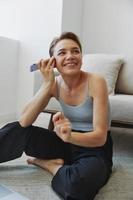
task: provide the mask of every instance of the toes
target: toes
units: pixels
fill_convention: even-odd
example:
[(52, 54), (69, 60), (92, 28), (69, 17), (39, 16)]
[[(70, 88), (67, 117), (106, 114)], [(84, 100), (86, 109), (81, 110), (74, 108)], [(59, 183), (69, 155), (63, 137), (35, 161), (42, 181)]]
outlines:
[(35, 158), (28, 158), (27, 161), (28, 164), (35, 164)]

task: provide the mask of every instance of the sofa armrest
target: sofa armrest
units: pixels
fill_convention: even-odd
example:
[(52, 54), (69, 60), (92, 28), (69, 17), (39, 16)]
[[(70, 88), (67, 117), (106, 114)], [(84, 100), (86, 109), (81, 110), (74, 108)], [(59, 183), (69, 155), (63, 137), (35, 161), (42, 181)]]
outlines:
[(41, 112), (46, 113), (47, 113), (51, 115), (50, 118), (48, 126), (48, 128), (51, 132), (54, 128), (54, 125), (52, 119), (54, 114), (55, 114), (59, 111), (55, 110), (46, 109)]

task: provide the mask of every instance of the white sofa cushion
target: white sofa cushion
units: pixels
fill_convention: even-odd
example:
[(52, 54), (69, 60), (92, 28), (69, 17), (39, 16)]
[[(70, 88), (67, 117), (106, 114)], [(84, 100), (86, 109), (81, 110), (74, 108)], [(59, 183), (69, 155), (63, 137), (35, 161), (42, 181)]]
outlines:
[(123, 64), (119, 74), (116, 86), (116, 93), (129, 94), (133, 95), (133, 56), (131, 57), (127, 57), (127, 55), (124, 59), (124, 64)]
[(111, 108), (111, 117), (112, 121), (124, 123), (131, 124), (133, 124), (133, 95), (125, 95), (121, 94), (117, 94), (113, 96), (109, 96)]
[(116, 82), (118, 77), (118, 74), (122, 65), (122, 64), (124, 61), (123, 57), (118, 55), (102, 54), (87, 54), (83, 56), (83, 63), (82, 68), (85, 72), (86, 71), (93, 73), (97, 73), (103, 76), (107, 82), (107, 85), (109, 94), (114, 94)]

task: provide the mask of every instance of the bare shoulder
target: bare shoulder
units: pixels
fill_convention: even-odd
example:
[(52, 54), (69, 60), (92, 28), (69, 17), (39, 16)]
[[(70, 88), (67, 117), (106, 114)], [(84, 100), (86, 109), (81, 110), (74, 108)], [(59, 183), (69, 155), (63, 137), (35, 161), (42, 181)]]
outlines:
[(107, 86), (106, 81), (104, 77), (98, 74), (94, 73), (89, 73), (88, 76), (89, 84), (89, 88), (91, 95), (91, 96), (100, 95), (98, 94), (102, 93), (100, 94), (107, 93)]
[(94, 73), (90, 73), (91, 82), (94, 83), (92, 84), (99, 82), (97, 83), (101, 83), (106, 84), (106, 81), (104, 77), (99, 74)]

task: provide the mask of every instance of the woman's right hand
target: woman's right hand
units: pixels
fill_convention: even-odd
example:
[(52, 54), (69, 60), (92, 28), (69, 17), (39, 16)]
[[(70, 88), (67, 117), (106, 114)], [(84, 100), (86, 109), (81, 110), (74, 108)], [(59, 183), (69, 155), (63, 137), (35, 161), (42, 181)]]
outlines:
[(39, 69), (41, 72), (43, 76), (45, 82), (50, 83), (52, 85), (54, 83), (55, 79), (53, 68), (53, 67), (55, 63), (55, 59), (56, 58), (52, 57), (48, 59), (41, 59), (39, 63), (37, 64)]

